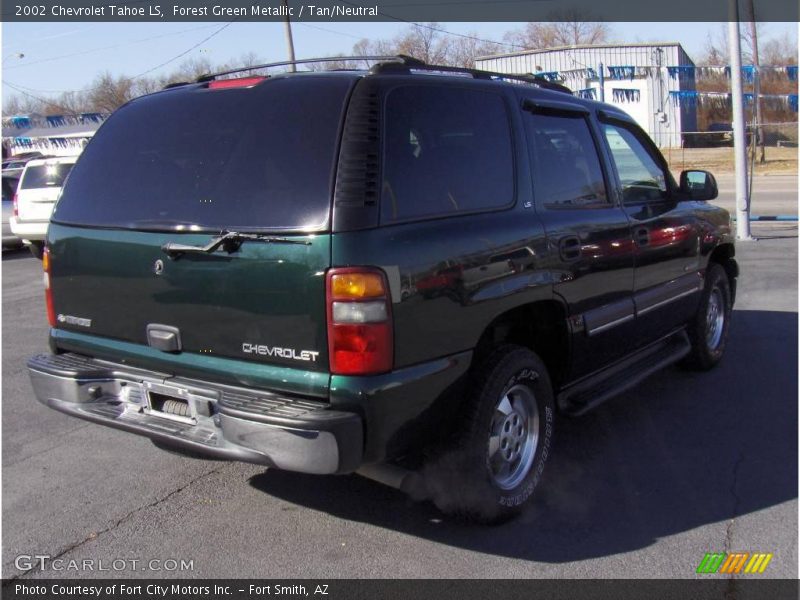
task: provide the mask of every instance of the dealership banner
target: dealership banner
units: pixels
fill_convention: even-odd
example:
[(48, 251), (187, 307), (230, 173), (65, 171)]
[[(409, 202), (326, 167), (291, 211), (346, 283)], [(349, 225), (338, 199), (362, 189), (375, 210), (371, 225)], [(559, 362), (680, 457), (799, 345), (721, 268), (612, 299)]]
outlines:
[[(149, 0), (47, 0), (42, 1), (6, 0), (2, 5), (2, 20), (11, 22), (78, 21), (88, 22), (117, 21), (277, 21), (286, 20), (318, 22), (369, 21), (411, 22), (416, 21), (508, 22), (557, 21), (647, 21), (686, 22), (726, 21), (731, 19), (728, 1), (664, 0), (329, 0)], [(794, 22), (798, 20), (798, 3), (785, 0), (758, 0), (755, 19), (766, 22)]]
[(46, 580), (4, 580), (2, 594), (4, 600), (38, 600), (42, 599), (75, 600), (181, 600), (189, 597), (195, 600), (249, 600), (273, 598), (327, 600), (371, 600), (378, 598), (417, 600), (484, 600), (488, 598), (501, 598), (505, 600), (578, 600), (585, 599), (630, 600), (653, 599), (698, 600), (732, 598), (739, 600), (771, 600), (798, 599), (798, 580), (763, 579), (758, 576), (733, 579), (715, 576), (711, 578), (691, 580), (410, 580), (198, 580)]

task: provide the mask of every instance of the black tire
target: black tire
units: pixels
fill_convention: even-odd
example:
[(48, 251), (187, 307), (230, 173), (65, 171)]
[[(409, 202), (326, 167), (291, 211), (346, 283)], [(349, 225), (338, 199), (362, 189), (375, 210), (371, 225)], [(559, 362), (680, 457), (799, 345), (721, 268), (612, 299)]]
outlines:
[(688, 368), (698, 370), (708, 370), (714, 367), (721, 359), (726, 348), (732, 307), (731, 300), (730, 283), (725, 269), (717, 263), (710, 263), (706, 271), (705, 283), (697, 313), (689, 325), (687, 329), (691, 344), (690, 354), (685, 358), (682, 364)]
[(477, 368), (471, 378), (468, 395), (463, 406), (463, 423), (452, 447), (423, 468), (424, 484), (429, 496), (442, 512), (485, 523), (499, 523), (515, 516), (526, 506), (539, 482), (552, 445), (555, 411), (552, 386), (546, 367), (536, 354), (526, 348), (513, 345), (503, 345), (494, 350)]
[(37, 259), (42, 260), (43, 256), (44, 248), (44, 242), (32, 242), (28, 247), (32, 255)]

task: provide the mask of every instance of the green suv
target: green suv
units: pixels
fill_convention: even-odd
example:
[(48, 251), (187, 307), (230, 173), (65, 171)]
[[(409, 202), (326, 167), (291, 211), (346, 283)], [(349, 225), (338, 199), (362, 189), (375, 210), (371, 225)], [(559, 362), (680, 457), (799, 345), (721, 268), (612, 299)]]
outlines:
[(578, 415), (673, 362), (710, 369), (724, 354), (737, 274), (729, 214), (705, 202), (718, 194), (713, 176), (703, 171), (684, 172), (676, 185), (660, 152), (628, 115), (615, 107), (573, 97), (567, 89), (536, 78), (430, 65), (405, 57), (388, 57), (366, 70), (251, 75), (258, 67), (209, 76), (133, 100), (106, 120), (75, 165), (52, 216), (44, 261), (50, 353), (29, 359), (34, 393), (44, 404), (70, 415), (148, 437), (161, 447), (186, 454), (252, 462), (280, 469), (319, 474), (358, 472), (434, 500), (444, 511), (487, 521), (503, 520), (519, 512), (535, 491), (552, 448), (557, 414)]

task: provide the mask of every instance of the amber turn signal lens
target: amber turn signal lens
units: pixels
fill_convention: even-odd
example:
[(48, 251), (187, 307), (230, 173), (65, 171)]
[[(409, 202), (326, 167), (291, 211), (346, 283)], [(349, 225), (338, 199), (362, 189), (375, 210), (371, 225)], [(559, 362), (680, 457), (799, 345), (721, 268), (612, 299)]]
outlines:
[(384, 288), (383, 278), (377, 273), (355, 273), (350, 273), (334, 274), (331, 278), (331, 288), (332, 296), (337, 299), (351, 299), (374, 298), (385, 296), (387, 291)]

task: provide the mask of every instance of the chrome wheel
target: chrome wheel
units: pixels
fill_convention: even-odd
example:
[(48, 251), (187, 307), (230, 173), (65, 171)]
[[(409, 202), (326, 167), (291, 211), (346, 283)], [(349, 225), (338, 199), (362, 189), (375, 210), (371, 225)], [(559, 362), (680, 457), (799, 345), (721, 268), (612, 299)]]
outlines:
[(706, 343), (709, 350), (716, 350), (720, 343), (723, 334), (725, 315), (725, 307), (722, 293), (718, 287), (714, 287), (709, 297), (706, 315)]
[(533, 463), (539, 436), (539, 414), (537, 404), (531, 389), (523, 385), (515, 385), (508, 390), (496, 405), (489, 433), (488, 454), (488, 464), (491, 476), (495, 485), (504, 490), (509, 490), (518, 486), (527, 475)]

